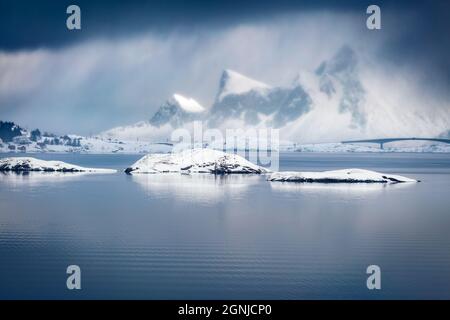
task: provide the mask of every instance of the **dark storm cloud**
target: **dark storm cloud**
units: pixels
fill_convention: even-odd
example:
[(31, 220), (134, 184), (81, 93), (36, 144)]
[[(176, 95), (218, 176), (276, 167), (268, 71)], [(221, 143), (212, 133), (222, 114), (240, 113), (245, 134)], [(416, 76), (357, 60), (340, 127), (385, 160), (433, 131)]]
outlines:
[(450, 96), (450, 1), (431, 1), (427, 2), (420, 2), (410, 5), (406, 4), (398, 10), (393, 10), (387, 13), (383, 18), (383, 28), (388, 31), (392, 30), (391, 35), (379, 49), (378, 56), (385, 61), (391, 63), (397, 67), (409, 67), (413, 66), (422, 73), (424, 82), (430, 87), (434, 87), (444, 93)]
[[(14, 0), (1, 0), (0, 5), (0, 50), (9, 51), (42, 47), (59, 47), (98, 37), (107, 38), (128, 37), (136, 33), (151, 31), (162, 36), (174, 29), (183, 29), (186, 33), (195, 32), (196, 28), (219, 28), (242, 22), (251, 22), (268, 19), (273, 15), (303, 11), (361, 12), (361, 20), (365, 20), (365, 9), (370, 4), (378, 4), (382, 9), (383, 33), (389, 33), (393, 36), (385, 45), (379, 55), (395, 63), (414, 63), (431, 68), (448, 83), (450, 75), (449, 59), (450, 53), (450, 1), (443, 0), (425, 1), (380, 1), (356, 0), (338, 1), (326, 0), (312, 1), (290, 0), (246, 0), (236, 1), (214, 0), (155, 0), (151, 1), (133, 0), (124, 1), (120, 0), (99, 1), (87, 0), (44, 0), (36, 1)], [(65, 26), (67, 15), (65, 11), (69, 4), (78, 4), (82, 9), (82, 31), (68, 31)]]
[[(302, 71), (314, 70), (324, 59), (329, 59), (344, 43), (353, 48), (361, 57), (361, 66), (382, 73), (388, 69), (389, 81), (382, 81), (373, 85), (380, 96), (395, 95), (395, 105), (428, 104), (430, 111), (448, 109), (449, 79), (449, 6), (448, 2), (390, 1), (291, 1), (287, 0), (171, 1), (104, 1), (68, 0), (48, 1), (0, 0), (0, 119), (7, 119), (60, 132), (90, 133), (147, 118), (174, 92), (194, 97), (205, 106), (210, 106), (217, 89), (217, 82), (223, 68), (231, 68), (270, 84), (288, 84)], [(377, 3), (382, 9), (382, 30), (370, 31), (365, 26), (367, 5)], [(79, 4), (82, 12), (82, 31), (69, 31), (66, 27), (66, 7), (71, 4)], [(374, 74), (365, 72), (367, 80), (375, 79)], [(408, 89), (401, 90), (404, 82)], [(394, 77), (401, 80), (394, 83)]]
[[(133, 32), (153, 30), (157, 33), (163, 33), (174, 28), (219, 27), (228, 25), (238, 22), (245, 22), (268, 18), (274, 15), (282, 13), (311, 10), (329, 10), (333, 11), (350, 10), (357, 10), (363, 13), (370, 1), (357, 0), (343, 1), (258, 0), (227, 1), (223, 0), (155, 0), (151, 1), (133, 0), (124, 1), (120, 0), (99, 1), (89, 0), (43, 0), (37, 1), (15, 0), (3, 0), (0, 4), (0, 48), (4, 50), (12, 50), (44, 46), (49, 47), (59, 46), (98, 36), (105, 37), (128, 36)], [(71, 4), (76, 4), (80, 6), (82, 13), (82, 30), (74, 32), (68, 31), (64, 25), (67, 17), (66, 8)]]

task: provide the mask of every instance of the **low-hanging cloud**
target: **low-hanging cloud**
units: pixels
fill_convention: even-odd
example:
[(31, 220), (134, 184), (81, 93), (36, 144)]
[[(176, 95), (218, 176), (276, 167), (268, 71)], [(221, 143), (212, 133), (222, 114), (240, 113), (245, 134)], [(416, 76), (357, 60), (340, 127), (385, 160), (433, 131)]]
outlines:
[[(383, 62), (377, 59), (376, 54), (385, 43), (392, 38), (392, 33), (372, 35), (367, 33), (364, 13), (309, 12), (297, 14), (284, 14), (267, 20), (236, 24), (222, 28), (188, 30), (177, 28), (163, 35), (152, 32), (142, 32), (114, 39), (100, 37), (59, 48), (10, 51), (0, 53), (0, 118), (15, 121), (29, 127), (38, 127), (59, 133), (96, 133), (111, 127), (150, 118), (153, 112), (174, 92), (193, 97), (207, 107), (213, 102), (222, 70), (229, 67), (272, 85), (288, 85), (300, 71), (312, 71), (325, 59), (330, 58), (343, 44), (349, 44), (360, 55), (362, 65), (383, 69)], [(416, 85), (412, 76), (411, 85)], [(386, 87), (387, 91), (396, 89)]]

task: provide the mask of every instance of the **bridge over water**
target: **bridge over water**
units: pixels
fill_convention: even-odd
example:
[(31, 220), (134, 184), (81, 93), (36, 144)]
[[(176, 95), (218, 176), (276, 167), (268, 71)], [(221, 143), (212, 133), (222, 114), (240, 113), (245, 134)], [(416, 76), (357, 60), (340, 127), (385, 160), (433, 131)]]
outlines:
[(362, 143), (374, 143), (379, 144), (381, 149), (383, 149), (384, 145), (384, 144), (397, 141), (429, 141), (446, 143), (450, 144), (450, 139), (436, 138), (422, 138), (413, 137), (409, 138), (383, 138), (375, 139), (357, 140), (353, 140), (343, 141), (341, 142), (345, 144)]

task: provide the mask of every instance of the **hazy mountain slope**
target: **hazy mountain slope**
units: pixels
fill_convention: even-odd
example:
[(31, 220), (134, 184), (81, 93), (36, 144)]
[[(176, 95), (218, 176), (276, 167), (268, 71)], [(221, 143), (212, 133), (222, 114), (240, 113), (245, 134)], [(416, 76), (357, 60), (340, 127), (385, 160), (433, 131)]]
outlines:
[(297, 80), (311, 97), (313, 106), (312, 110), (297, 120), (286, 124), (281, 130), (280, 135), (290, 140), (304, 142), (330, 142), (351, 139), (386, 137), (410, 137), (417, 136), (432, 137), (437, 136), (448, 128), (450, 123), (450, 106), (446, 109), (441, 106), (430, 106), (434, 103), (440, 103), (420, 92), (420, 88), (414, 88), (411, 81), (414, 75), (394, 74), (383, 74), (373, 65), (361, 63), (360, 59), (350, 47), (345, 46), (329, 59), (321, 63), (314, 73), (301, 72)]
[(326, 94), (330, 98), (340, 92), (339, 103), (339, 113), (349, 112), (352, 117), (352, 125), (356, 127), (363, 127), (366, 123), (366, 113), (363, 107), (366, 92), (359, 78), (357, 70), (357, 57), (353, 50), (348, 46), (344, 46), (331, 60), (325, 61), (316, 69), (316, 73), (319, 78), (319, 87), (320, 91)]

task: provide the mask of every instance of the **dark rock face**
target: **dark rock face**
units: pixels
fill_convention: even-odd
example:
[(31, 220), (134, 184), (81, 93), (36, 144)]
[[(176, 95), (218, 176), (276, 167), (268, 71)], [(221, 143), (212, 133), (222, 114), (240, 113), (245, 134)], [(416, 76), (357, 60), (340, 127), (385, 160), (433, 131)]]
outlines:
[(136, 169), (129, 167), (127, 168), (123, 171), (127, 174), (131, 174), (132, 171)]
[(150, 120), (150, 124), (154, 126), (159, 127), (165, 124), (170, 122), (177, 112), (178, 108), (175, 104), (167, 102), (163, 104), (153, 116)]
[(237, 166), (217, 166), (210, 172), (213, 174), (219, 174), (217, 175), (224, 174), (260, 174), (263, 172), (260, 170), (256, 170), (251, 168), (243, 167), (242, 166), (240, 170), (236, 170)]
[[(263, 173), (262, 170), (241, 166), (237, 164), (215, 163), (206, 163), (201, 166), (196, 166), (196, 169), (205, 167), (205, 170), (212, 174), (222, 175), (223, 174), (259, 174)], [(190, 166), (180, 169), (183, 171), (188, 171), (194, 166)], [(237, 168), (241, 168), (238, 171)]]
[(223, 157), (213, 164), (208, 164), (211, 165), (209, 166), (214, 165), (213, 170), (212, 168), (211, 173), (216, 174), (259, 174), (263, 173), (263, 169), (258, 169), (252, 168), (235, 163), (231, 163), (227, 162), (228, 160), (227, 156)]
[(10, 142), (12, 141), (14, 137), (20, 136), (22, 133), (22, 129), (13, 122), (8, 122), (0, 121), (0, 139), (5, 142)]
[(204, 112), (193, 113), (187, 112), (183, 110), (175, 99), (171, 98), (162, 105), (149, 121), (150, 124), (156, 127), (160, 127), (166, 124), (170, 123), (174, 127), (178, 127), (182, 126), (186, 122), (188, 122), (196, 120), (200, 120), (204, 118)]
[(367, 120), (367, 116), (363, 108), (364, 100), (365, 102), (366, 92), (359, 78), (357, 67), (358, 67), (358, 60), (355, 52), (348, 46), (343, 46), (336, 54), (333, 58), (328, 61), (324, 61), (316, 70), (316, 74), (319, 78), (320, 90), (326, 94), (330, 98), (337, 93), (336, 86), (340, 87), (342, 92), (339, 105), (339, 112), (344, 113), (349, 112), (352, 117), (351, 127), (365, 127)]
[(246, 125), (256, 125), (260, 123), (259, 115), (273, 115), (272, 121), (268, 125), (277, 128), (281, 127), (292, 121), (294, 121), (312, 109), (312, 100), (308, 93), (299, 85), (292, 88), (287, 88), (281, 87), (270, 89), (266, 89), (264, 93), (254, 90), (241, 94), (229, 94), (222, 99), (216, 101), (211, 110), (209, 125), (214, 128), (229, 119), (239, 119), (243, 118)]

